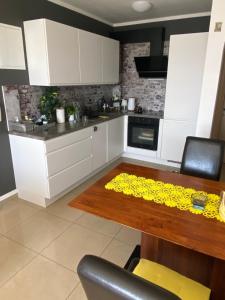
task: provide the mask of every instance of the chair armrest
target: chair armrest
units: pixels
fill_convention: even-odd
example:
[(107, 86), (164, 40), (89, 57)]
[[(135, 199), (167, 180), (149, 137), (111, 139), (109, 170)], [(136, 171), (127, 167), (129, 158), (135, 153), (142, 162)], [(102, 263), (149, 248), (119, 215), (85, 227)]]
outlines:
[(86, 255), (79, 263), (77, 271), (84, 289), (87, 296), (88, 300), (100, 300), (98, 299), (117, 300), (177, 300), (181, 298), (160, 287), (117, 266), (116, 265), (98, 257), (90, 255)]

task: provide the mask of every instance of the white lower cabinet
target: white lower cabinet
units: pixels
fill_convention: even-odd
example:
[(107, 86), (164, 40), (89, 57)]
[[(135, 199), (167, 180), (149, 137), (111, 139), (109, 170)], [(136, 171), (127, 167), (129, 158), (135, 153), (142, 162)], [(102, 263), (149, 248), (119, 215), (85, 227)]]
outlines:
[(122, 154), (124, 149), (124, 117), (120, 117), (112, 120), (108, 122), (108, 160), (110, 161)]
[(195, 131), (196, 127), (195, 123), (191, 122), (184, 121), (168, 120), (164, 120), (163, 131), (163, 135), (161, 153), (161, 159), (162, 159), (175, 162), (181, 162), (185, 143), (186, 139), (187, 136), (191, 136), (195, 135)]
[(49, 178), (49, 182), (50, 198), (54, 197), (61, 193), (72, 186), (91, 173), (92, 167), (92, 159), (93, 158), (89, 157), (85, 159), (57, 174), (56, 175)]
[(93, 166), (92, 164), (93, 171), (103, 166), (107, 161), (107, 122), (93, 126), (92, 131), (92, 146), (93, 162)]
[(91, 150), (92, 140), (90, 135), (89, 137), (66, 147), (53, 152), (47, 154), (47, 158), (48, 176), (52, 176), (63, 170), (68, 168), (89, 157), (92, 155)]
[(61, 195), (66, 192), (69, 188), (73, 187), (92, 172), (92, 132), (90, 127), (85, 129), (46, 141), (38, 140), (14, 135), (10, 135), (10, 141), (17, 189), (20, 197), (26, 200), (45, 207), (56, 200)]
[(96, 170), (104, 166), (108, 161), (108, 156), (111, 160), (121, 155), (123, 148), (123, 122), (124, 118), (120, 117), (108, 122), (106, 122), (55, 138), (46, 141), (13, 135), (10, 134), (10, 140), (13, 162), (15, 176), (19, 197), (26, 200), (45, 207), (56, 200), (66, 192), (77, 185)]

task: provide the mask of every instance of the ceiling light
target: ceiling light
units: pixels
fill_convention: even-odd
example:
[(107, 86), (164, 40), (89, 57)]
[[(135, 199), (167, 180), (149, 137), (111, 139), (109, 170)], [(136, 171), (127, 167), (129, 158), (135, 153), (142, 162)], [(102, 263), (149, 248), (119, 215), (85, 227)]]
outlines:
[(133, 2), (132, 7), (135, 11), (140, 12), (144, 12), (150, 9), (151, 9), (152, 5), (148, 0), (137, 0)]

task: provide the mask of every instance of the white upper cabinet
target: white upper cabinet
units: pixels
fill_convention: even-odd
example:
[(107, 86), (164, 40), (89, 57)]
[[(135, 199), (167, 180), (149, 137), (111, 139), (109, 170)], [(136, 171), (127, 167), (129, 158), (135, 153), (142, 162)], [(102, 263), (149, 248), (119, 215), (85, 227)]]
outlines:
[(195, 121), (197, 117), (200, 100), (201, 90), (203, 77), (207, 43), (208, 33), (190, 33), (192, 34), (171, 35), (170, 40), (169, 59), (168, 68), (166, 92), (164, 119)]
[(24, 22), (25, 37), (30, 83), (32, 85), (43, 85), (47, 86), (52, 85), (59, 85), (80, 84), (79, 54), (78, 29), (46, 19), (38, 19)]
[(82, 84), (90, 84), (101, 83), (102, 81), (102, 61), (101, 63), (102, 55), (102, 41), (101, 36), (86, 31), (80, 30), (79, 31), (79, 36), (80, 58), (80, 62), (81, 80)]
[(20, 27), (18, 27), (0, 23), (0, 68), (3, 69), (20, 69), (24, 70), (26, 68), (25, 66), (24, 51), (23, 44), (22, 31)]
[(102, 67), (103, 79), (103, 83), (118, 83), (119, 81), (119, 42), (115, 40), (103, 37), (102, 40)]
[(119, 82), (119, 42), (102, 36), (72, 27), (46, 19), (39, 19), (24, 22), (24, 27), (27, 55), (29, 75), (31, 85), (42, 85), (46, 86), (57, 85), (101, 84), (111, 84)]

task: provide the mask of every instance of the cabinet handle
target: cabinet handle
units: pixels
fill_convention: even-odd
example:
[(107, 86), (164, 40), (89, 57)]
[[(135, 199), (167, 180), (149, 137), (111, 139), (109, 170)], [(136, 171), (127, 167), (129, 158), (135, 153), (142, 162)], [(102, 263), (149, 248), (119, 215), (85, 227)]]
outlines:
[(94, 126), (94, 131), (95, 133), (98, 129), (98, 127), (96, 126)]

